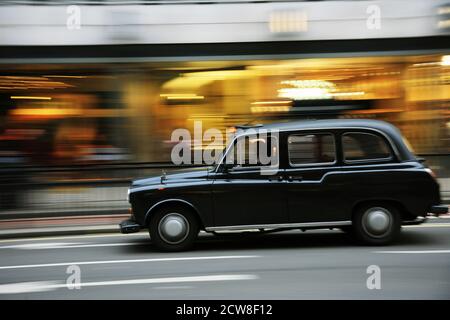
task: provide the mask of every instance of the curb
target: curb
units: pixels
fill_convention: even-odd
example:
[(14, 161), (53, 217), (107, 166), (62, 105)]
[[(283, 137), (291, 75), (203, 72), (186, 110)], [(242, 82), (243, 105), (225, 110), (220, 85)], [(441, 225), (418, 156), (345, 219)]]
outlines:
[(47, 210), (43, 211), (39, 210), (34, 211), (34, 210), (27, 211), (7, 212), (0, 213), (0, 220), (17, 219), (47, 218), (54, 218), (63, 216), (78, 217), (97, 215), (120, 215), (129, 214), (130, 207), (122, 207), (118, 208), (87, 209), (69, 210), (63, 210), (59, 209), (55, 210)]
[(0, 230), (0, 239), (10, 239), (23, 238), (56, 236), (75, 235), (101, 234), (114, 233), (120, 233), (119, 225), (113, 224), (115, 225), (109, 224), (111, 225), (89, 226), (76, 226), (54, 227), (31, 228), (23, 229), (12, 229)]

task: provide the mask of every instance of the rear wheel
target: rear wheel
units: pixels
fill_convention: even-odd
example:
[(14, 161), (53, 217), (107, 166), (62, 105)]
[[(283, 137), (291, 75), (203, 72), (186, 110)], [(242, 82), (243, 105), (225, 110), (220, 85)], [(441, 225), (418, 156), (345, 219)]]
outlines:
[(371, 245), (385, 245), (391, 243), (399, 235), (401, 227), (401, 219), (398, 210), (393, 206), (386, 204), (373, 204), (369, 205), (366, 205), (358, 209), (353, 218), (352, 227), (353, 233), (360, 242)]
[(190, 210), (180, 206), (170, 206), (157, 211), (150, 220), (149, 229), (150, 236), (154, 244), (159, 250), (166, 251), (181, 251), (189, 249), (193, 244), (199, 232), (199, 224), (194, 214)]

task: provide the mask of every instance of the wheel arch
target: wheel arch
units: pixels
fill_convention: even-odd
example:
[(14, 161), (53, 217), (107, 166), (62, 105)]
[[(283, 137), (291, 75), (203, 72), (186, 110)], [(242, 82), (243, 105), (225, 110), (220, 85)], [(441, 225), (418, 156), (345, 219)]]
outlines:
[(153, 213), (162, 208), (177, 205), (181, 206), (189, 210), (194, 214), (198, 221), (199, 225), (201, 229), (204, 229), (204, 224), (201, 218), (199, 211), (193, 204), (186, 200), (177, 198), (172, 198), (168, 199), (160, 200), (149, 208), (146, 213), (144, 221), (146, 226), (148, 226), (151, 217)]
[(378, 198), (380, 199), (376, 199), (362, 200), (354, 204), (351, 211), (351, 218), (353, 222), (354, 215), (358, 212), (358, 210), (362, 207), (368, 205), (375, 204), (379, 205), (381, 204), (385, 204), (390, 205), (397, 209), (399, 213), (402, 220), (411, 220), (415, 218), (415, 216), (408, 211), (405, 205), (401, 203), (401, 201), (385, 198)]

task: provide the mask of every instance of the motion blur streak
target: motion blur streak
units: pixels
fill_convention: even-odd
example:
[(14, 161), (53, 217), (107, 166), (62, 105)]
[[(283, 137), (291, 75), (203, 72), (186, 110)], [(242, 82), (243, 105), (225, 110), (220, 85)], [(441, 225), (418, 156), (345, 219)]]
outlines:
[[(450, 203), (450, 0), (310, 1), (273, 0), (269, 1), (153, 0), (53, 1), (18, 0), (0, 2), (0, 237), (54, 235), (50, 231), (65, 227), (64, 234), (80, 232), (117, 232), (117, 220), (130, 215), (127, 190), (131, 179), (176, 169), (170, 161), (172, 147), (171, 134), (176, 129), (185, 128), (193, 132), (194, 123), (201, 122), (203, 132), (213, 127), (224, 132), (237, 124), (253, 124), (305, 119), (346, 118), (371, 118), (389, 121), (400, 129), (417, 156), (423, 158), (438, 178), (444, 203)], [(59, 239), (38, 250), (21, 247), (4, 248), (0, 255), (20, 266), (50, 264), (66, 252)], [(83, 261), (92, 260), (99, 250), (110, 253), (110, 260), (127, 259), (126, 250), (140, 251), (145, 245), (128, 245), (129, 238), (112, 236), (109, 242), (96, 244), (100, 237), (87, 244), (73, 244), (69, 251)], [(407, 228), (411, 243), (407, 250), (448, 250), (444, 247), (416, 248), (420, 232), (426, 232), (436, 244), (449, 233), (441, 222)], [(17, 285), (3, 290), (34, 290), (33, 280), (45, 281), (35, 285), (48, 287), (54, 279), (43, 274), (38, 280), (24, 272), (10, 279), (10, 270), (1, 270), (0, 283), (15, 281)], [(424, 268), (442, 272), (440, 279), (448, 279), (448, 255), (435, 253), (427, 264), (411, 253)], [(261, 266), (257, 259), (228, 259), (227, 264), (244, 274), (248, 271), (239, 264), (254, 264), (257, 272)], [(448, 297), (448, 286), (444, 283), (425, 292), (437, 297)], [(274, 286), (266, 276), (263, 289), (252, 291), (255, 296), (266, 297)], [(186, 140), (192, 151), (205, 150), (210, 141)], [(284, 283), (285, 296), (292, 298), (299, 289), (289, 281)], [(227, 272), (210, 260), (204, 274)], [(345, 280), (348, 265), (329, 273)], [(340, 258), (331, 261), (353, 261), (353, 248)], [(211, 256), (225, 256), (220, 251), (210, 244)], [(322, 293), (314, 286), (307, 291), (317, 298)], [(186, 269), (180, 268), (172, 276), (181, 278)], [(322, 260), (312, 257), (318, 269), (323, 268)], [(329, 239), (345, 245), (333, 232)], [(119, 273), (112, 273), (112, 280), (125, 278)], [(370, 264), (372, 252), (364, 252)], [(293, 257), (288, 253), (276, 262)], [(213, 286), (208, 289), (223, 297)], [(405, 283), (413, 286), (416, 282), (406, 279)], [(248, 297), (244, 288), (239, 297)], [(387, 255), (386, 259), (398, 259), (395, 255)], [(172, 297), (167, 289), (162, 296)], [(300, 276), (293, 271), (289, 278)]]
[[(193, 129), (194, 121), (202, 121), (203, 130), (217, 128), (224, 131), (235, 124), (252, 122), (261, 123), (286, 120), (320, 118), (375, 118), (389, 121), (398, 126), (408, 139), (416, 154), (423, 155), (440, 180), (443, 197), (448, 199), (450, 190), (449, 153), (450, 122), (448, 104), (450, 93), (448, 82), (450, 67), (441, 63), (443, 56), (438, 54), (400, 55), (298, 59), (158, 62), (133, 64), (52, 64), (0, 65), (1, 71), (23, 77), (19, 84), (6, 81), (0, 90), (1, 117), (0, 154), (2, 181), (1, 212), (12, 214), (23, 210), (51, 211), (80, 209), (94, 213), (104, 210), (118, 210), (123, 214), (127, 208), (126, 189), (130, 178), (160, 172), (160, 167), (144, 166), (153, 163), (170, 164), (170, 152), (173, 145), (170, 141), (172, 131), (179, 128)], [(29, 78), (44, 78), (50, 68), (56, 73), (83, 76), (64, 78), (65, 88), (32, 88)], [(29, 91), (28, 96), (49, 96), (52, 100), (8, 99), (17, 95), (19, 90)]]

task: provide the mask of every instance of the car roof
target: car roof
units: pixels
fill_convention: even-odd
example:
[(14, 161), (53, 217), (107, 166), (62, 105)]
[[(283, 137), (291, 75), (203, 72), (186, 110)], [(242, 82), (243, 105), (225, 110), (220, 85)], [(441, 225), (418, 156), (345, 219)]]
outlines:
[(414, 156), (407, 147), (403, 141), (401, 132), (393, 125), (384, 121), (369, 119), (326, 119), (322, 120), (301, 120), (266, 124), (262, 126), (255, 126), (254, 129), (259, 130), (261, 129), (286, 131), (303, 130), (340, 129), (372, 129), (381, 132), (394, 144), (393, 147), (400, 159), (404, 161), (409, 160), (415, 160)]
[(397, 131), (394, 126), (384, 121), (369, 119), (327, 119), (323, 120), (301, 120), (285, 122), (274, 123), (263, 125), (262, 128), (269, 129), (289, 130), (304, 129), (316, 129), (339, 128), (369, 128), (380, 130), (384, 132), (389, 131), (393, 129)]

